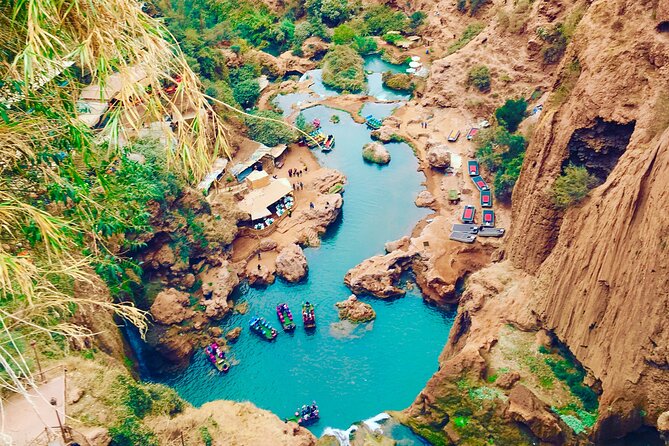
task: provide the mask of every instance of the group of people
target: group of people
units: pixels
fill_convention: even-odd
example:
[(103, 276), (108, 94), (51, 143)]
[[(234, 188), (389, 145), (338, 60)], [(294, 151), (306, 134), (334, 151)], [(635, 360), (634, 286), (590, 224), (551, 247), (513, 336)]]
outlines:
[(319, 414), (318, 407), (314, 401), (311, 405), (303, 405), (298, 412), (295, 413), (295, 416), (298, 417), (299, 423), (307, 422), (319, 418)]
[(295, 168), (295, 169), (292, 168), (288, 170), (289, 177), (301, 177), (303, 173), (307, 171), (307, 167), (305, 164), (304, 169), (305, 170), (299, 169), (299, 170)]
[(303, 190), (304, 184), (301, 182), (295, 182), (297, 183), (293, 183), (293, 190)]
[(421, 123), (421, 127), (425, 129), (429, 128), (428, 127), (428, 122), (426, 121), (422, 121)]

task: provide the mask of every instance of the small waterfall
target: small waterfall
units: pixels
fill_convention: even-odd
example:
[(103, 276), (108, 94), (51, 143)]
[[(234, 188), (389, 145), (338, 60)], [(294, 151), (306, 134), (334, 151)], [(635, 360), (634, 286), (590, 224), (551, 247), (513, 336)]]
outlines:
[[(327, 427), (323, 432), (323, 436), (331, 436), (337, 439), (340, 445), (341, 446), (351, 446), (350, 439), (351, 434), (355, 432), (359, 429), (359, 426), (354, 424), (350, 426), (347, 430), (344, 430)], [(387, 413), (381, 413), (371, 418), (367, 419), (362, 422), (370, 431), (377, 433), (382, 433), (382, 428), (381, 423), (391, 418)]]

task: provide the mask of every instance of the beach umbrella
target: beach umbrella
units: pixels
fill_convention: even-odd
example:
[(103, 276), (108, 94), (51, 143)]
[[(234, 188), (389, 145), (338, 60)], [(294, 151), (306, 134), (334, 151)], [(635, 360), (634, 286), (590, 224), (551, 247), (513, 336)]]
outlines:
[(421, 63), (419, 62), (413, 61), (409, 63), (409, 66), (412, 68), (417, 68), (421, 66)]
[(420, 57), (418, 56), (413, 56), (411, 57), (412, 61), (418, 62), (420, 61)]
[(407, 74), (408, 73), (411, 73), (412, 74), (416, 72), (415, 68), (410, 68), (406, 69)]

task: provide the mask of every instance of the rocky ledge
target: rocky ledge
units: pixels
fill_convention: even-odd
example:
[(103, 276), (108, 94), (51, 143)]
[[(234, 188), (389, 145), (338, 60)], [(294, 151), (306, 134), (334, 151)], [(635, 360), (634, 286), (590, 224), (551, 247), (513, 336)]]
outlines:
[(413, 260), (418, 254), (416, 250), (410, 248), (407, 251), (397, 250), (385, 255), (378, 255), (365, 260), (347, 272), (344, 279), (344, 283), (356, 294), (369, 294), (381, 298), (399, 297), (404, 295), (405, 291), (397, 287), (396, 285), (403, 271), (410, 267)]
[(339, 310), (339, 316), (342, 320), (346, 319), (352, 322), (361, 323), (370, 321), (376, 318), (376, 314), (371, 305), (359, 301), (355, 295), (351, 295), (348, 299), (337, 303), (335, 305)]
[(276, 259), (276, 273), (287, 281), (290, 282), (297, 282), (303, 279), (308, 274), (308, 264), (302, 248), (295, 244), (290, 244), (280, 251)]

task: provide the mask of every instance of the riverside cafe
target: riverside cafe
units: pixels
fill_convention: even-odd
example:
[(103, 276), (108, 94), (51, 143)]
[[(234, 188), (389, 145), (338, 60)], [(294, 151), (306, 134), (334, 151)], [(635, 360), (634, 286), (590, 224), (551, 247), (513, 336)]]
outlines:
[(290, 211), (294, 205), (294, 199), (292, 195), (293, 190), (290, 181), (286, 178), (271, 178), (265, 171), (253, 170), (246, 178), (250, 191), (244, 199), (238, 203), (239, 209), (250, 216), (251, 224), (251, 228), (258, 230), (262, 230), (270, 226), (278, 220), (281, 216)]

